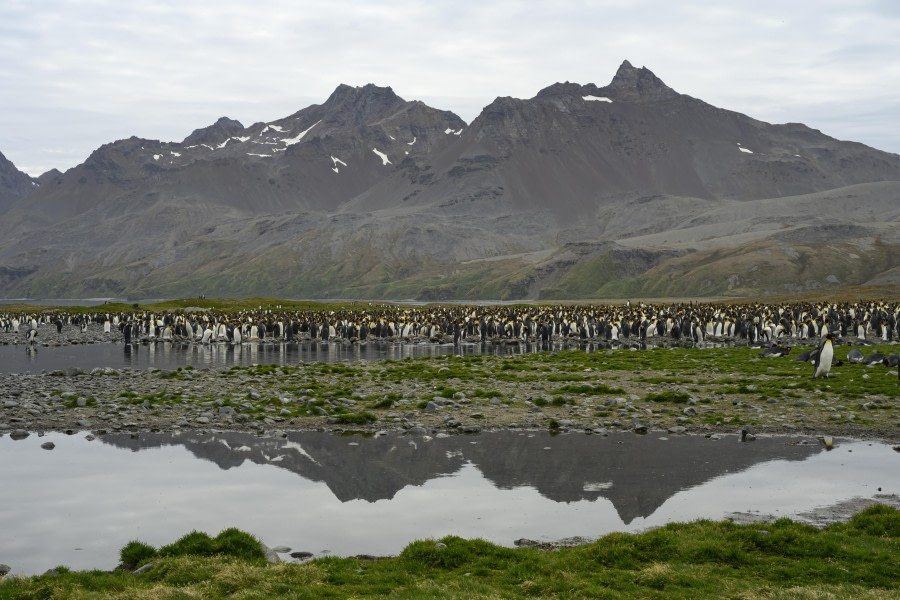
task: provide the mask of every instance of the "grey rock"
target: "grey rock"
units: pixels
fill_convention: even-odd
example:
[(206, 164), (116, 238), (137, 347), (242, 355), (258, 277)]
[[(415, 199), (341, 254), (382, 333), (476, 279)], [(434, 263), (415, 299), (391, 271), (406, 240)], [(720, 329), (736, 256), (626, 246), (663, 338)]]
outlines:
[(280, 554), (287, 553), (291, 552), (291, 548), (286, 546), (280, 545), (281, 546), (276, 546), (272, 548), (272, 552), (273, 551)]
[(261, 547), (263, 550), (266, 560), (271, 564), (277, 564), (281, 562), (281, 560), (277, 553), (271, 548), (261, 543)]
[(15, 430), (10, 433), (10, 438), (14, 440), (21, 440), (26, 438), (30, 435), (27, 431), (19, 429), (20, 430)]
[(462, 427), (463, 433), (472, 434), (480, 433), (483, 429), (483, 427), (479, 425), (467, 425)]
[(131, 573), (135, 575), (139, 575), (147, 572), (154, 568), (155, 564), (154, 562), (148, 562), (148, 563), (140, 567)]
[(42, 444), (41, 443), (41, 448), (47, 450), (53, 450), (55, 447), (55, 443), (49, 441)]
[(9, 573), (11, 571), (11, 567), (9, 565), (5, 564), (0, 564), (0, 577), (2, 577)]
[(300, 560), (304, 560), (312, 557), (314, 553), (303, 551), (297, 551), (295, 552), (291, 552), (290, 555), (293, 558)]
[(682, 411), (684, 415), (691, 416), (695, 416), (697, 415), (697, 411), (693, 407), (689, 407), (687, 408), (686, 408)]

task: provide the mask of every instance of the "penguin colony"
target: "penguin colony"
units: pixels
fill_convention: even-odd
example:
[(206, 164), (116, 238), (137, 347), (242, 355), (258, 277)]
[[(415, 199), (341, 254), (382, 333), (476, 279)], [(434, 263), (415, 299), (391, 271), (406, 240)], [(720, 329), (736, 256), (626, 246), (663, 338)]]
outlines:
[[(714, 304), (710, 303), (530, 306), (464, 305), (416, 306), (363, 303), (358, 310), (322, 311), (295, 311), (274, 309), (234, 312), (211, 311), (199, 313), (137, 311), (133, 312), (81, 314), (56, 311), (30, 315), (0, 314), (0, 332), (25, 333), (33, 344), (39, 324), (53, 325), (60, 334), (64, 325), (76, 325), (84, 332), (90, 327), (102, 327), (105, 336), (120, 334), (125, 343), (183, 342), (192, 343), (292, 342), (309, 341), (359, 343), (374, 340), (444, 343), (592, 342), (611, 346), (644, 344), (690, 346), (706, 342), (737, 343), (766, 348), (763, 356), (782, 356), (790, 351), (787, 347), (807, 340), (815, 344), (830, 335), (832, 340), (852, 339), (859, 344), (899, 340), (900, 303), (869, 302), (833, 304)], [(814, 361), (820, 352), (814, 349), (805, 359)]]

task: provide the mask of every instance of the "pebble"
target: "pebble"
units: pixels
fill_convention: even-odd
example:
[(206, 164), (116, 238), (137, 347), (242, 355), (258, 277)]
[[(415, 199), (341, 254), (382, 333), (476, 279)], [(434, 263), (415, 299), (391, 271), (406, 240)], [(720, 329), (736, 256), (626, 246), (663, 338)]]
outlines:
[(41, 443), (41, 448), (47, 450), (52, 450), (55, 448), (55, 444), (49, 441), (42, 444)]

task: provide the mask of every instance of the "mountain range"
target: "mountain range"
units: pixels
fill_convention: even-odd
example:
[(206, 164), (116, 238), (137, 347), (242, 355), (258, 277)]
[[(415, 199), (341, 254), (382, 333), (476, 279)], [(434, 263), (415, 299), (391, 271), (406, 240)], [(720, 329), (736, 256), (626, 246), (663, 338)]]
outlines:
[(103, 145), (77, 167), (30, 178), (0, 155), (0, 297), (93, 297), (274, 296), (290, 298), (451, 299), (580, 299), (689, 296), (745, 296), (869, 285), (900, 286), (900, 156), (852, 142), (840, 141), (801, 124), (769, 124), (674, 91), (649, 70), (624, 61), (608, 85), (555, 83), (529, 99), (497, 98), (469, 125), (453, 113), (399, 98), (389, 87), (339, 85), (327, 100), (280, 119), (247, 125), (225, 117), (175, 143), (133, 137)]

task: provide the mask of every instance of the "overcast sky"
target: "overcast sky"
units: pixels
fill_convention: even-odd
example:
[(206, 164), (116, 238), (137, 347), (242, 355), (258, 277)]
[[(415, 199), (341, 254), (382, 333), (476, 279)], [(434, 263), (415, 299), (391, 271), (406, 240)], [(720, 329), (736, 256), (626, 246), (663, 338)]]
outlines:
[(770, 123), (802, 122), (838, 139), (857, 141), (900, 154), (900, 3), (893, 0), (728, 1), (652, 0), (543, 1), (509, 0), (362, 1), (246, 0), (120, 2), (115, 0), (1, 0), (0, 5), (0, 152), (33, 176), (52, 168), (66, 170), (84, 161), (99, 145), (132, 136), (175, 142), (224, 115), (248, 124), (278, 119), (326, 99), (338, 84), (391, 86), (399, 96), (455, 112), (469, 123), (497, 96), (528, 98), (558, 80), (607, 85), (623, 60), (646, 67), (677, 91)]

